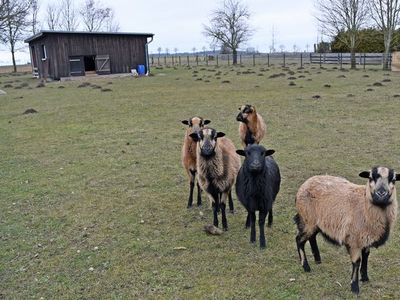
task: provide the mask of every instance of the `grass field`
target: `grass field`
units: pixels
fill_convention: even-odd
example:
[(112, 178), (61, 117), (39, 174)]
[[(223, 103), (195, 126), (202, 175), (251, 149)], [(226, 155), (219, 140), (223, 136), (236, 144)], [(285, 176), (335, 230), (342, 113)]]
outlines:
[[(253, 68), (241, 67), (158, 68), (153, 70), (155, 76), (144, 78), (106, 78), (87, 81), (53, 82), (38, 89), (38, 81), (27, 76), (0, 75), (0, 88), (8, 93), (0, 98), (0, 178), (0, 298), (14, 299), (344, 299), (353, 297), (350, 291), (351, 263), (345, 249), (329, 245), (319, 237), (322, 265), (314, 265), (308, 243), (306, 250), (309, 255), (312, 273), (304, 273), (299, 263), (294, 239), (296, 232), (293, 221), (295, 193), (302, 182), (314, 174), (340, 175), (360, 184), (366, 182), (357, 173), (379, 164), (400, 169), (400, 74), (373, 70), (345, 71), (309, 67), (305, 69), (257, 66)], [(211, 126), (224, 133), (239, 147), (236, 117), (238, 107), (245, 102), (256, 106), (267, 122), (268, 132), (263, 144), (276, 150), (275, 158), (281, 169), (283, 183), (274, 208), (275, 214), (273, 229), (266, 229), (267, 247), (264, 251), (249, 243), (249, 232), (244, 229), (245, 212), (234, 196), (237, 213), (228, 215), (229, 231), (220, 236), (207, 236), (201, 228), (212, 221), (212, 213), (208, 206), (187, 210), (188, 182), (180, 161), (180, 152), (185, 129), (180, 121), (194, 115), (200, 115), (212, 120)], [(371, 252), (369, 268), (370, 282), (361, 285), (360, 299), (400, 299), (399, 283), (400, 261), (400, 229), (398, 224), (386, 245)], [(34, 108), (38, 113), (23, 115), (27, 108)]]

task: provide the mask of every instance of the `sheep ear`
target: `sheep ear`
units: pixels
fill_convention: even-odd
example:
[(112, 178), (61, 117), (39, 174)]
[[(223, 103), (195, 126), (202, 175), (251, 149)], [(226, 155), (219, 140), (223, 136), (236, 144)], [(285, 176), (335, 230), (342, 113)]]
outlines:
[(369, 178), (370, 176), (370, 171), (364, 171), (360, 173), (359, 172), (359, 176), (363, 178)]
[(275, 152), (275, 150), (271, 149), (270, 150), (266, 150), (265, 156), (269, 156), (274, 154)]
[(195, 142), (198, 142), (199, 140), (199, 135), (197, 133), (193, 133), (189, 135)]
[(396, 181), (400, 181), (400, 174), (396, 174)]
[(185, 125), (189, 125), (189, 121), (187, 120), (182, 120), (181, 122)]
[(245, 156), (245, 151), (243, 150), (236, 150), (236, 153), (241, 156)]
[(225, 133), (221, 132), (217, 132), (216, 137), (217, 138), (224, 137), (225, 135)]
[(207, 119), (205, 120), (204, 121), (204, 125), (206, 125), (210, 123), (212, 121)]

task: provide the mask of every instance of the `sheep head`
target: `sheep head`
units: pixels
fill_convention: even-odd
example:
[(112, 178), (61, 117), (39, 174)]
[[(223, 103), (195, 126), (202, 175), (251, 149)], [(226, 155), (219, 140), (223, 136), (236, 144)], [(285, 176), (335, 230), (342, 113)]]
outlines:
[(188, 125), (191, 130), (192, 133), (198, 133), (204, 126), (205, 125), (209, 124), (211, 121), (207, 119), (204, 119), (200, 117), (193, 117), (186, 120), (182, 120), (181, 122), (186, 125)]
[(248, 122), (252, 117), (256, 115), (256, 110), (254, 106), (247, 104), (245, 105), (241, 105), (243, 106), (239, 107), (239, 113), (236, 118), (238, 122), (248, 123)]
[(243, 165), (249, 172), (254, 174), (262, 172), (265, 166), (265, 157), (269, 156), (275, 153), (275, 151), (271, 149), (269, 150), (260, 145), (254, 144), (250, 145), (249, 145), (243, 150), (237, 150), (236, 153), (240, 155), (245, 157), (245, 159)]
[(400, 174), (396, 174), (394, 170), (384, 167), (375, 167), (368, 171), (364, 171), (359, 174), (360, 177), (369, 179), (366, 188), (366, 196), (373, 204), (381, 207), (385, 207), (391, 204), (396, 198), (395, 182), (400, 180)]
[(190, 137), (195, 141), (199, 143), (200, 151), (201, 156), (208, 158), (208, 157), (212, 157), (215, 153), (215, 149), (217, 145), (217, 139), (226, 135), (222, 132), (218, 132), (214, 129), (210, 128), (202, 128), (198, 133), (194, 133), (190, 134)]

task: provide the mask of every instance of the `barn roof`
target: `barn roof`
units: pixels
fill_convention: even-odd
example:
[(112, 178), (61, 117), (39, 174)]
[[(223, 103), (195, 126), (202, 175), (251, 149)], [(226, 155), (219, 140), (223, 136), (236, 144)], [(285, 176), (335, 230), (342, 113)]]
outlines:
[(127, 36), (141, 36), (152, 37), (155, 35), (152, 33), (143, 33), (123, 32), (97, 32), (77, 31), (57, 31), (47, 30), (43, 30), (38, 33), (24, 40), (25, 43), (28, 43), (49, 34), (65, 34), (72, 35), (77, 34), (82, 35), (106, 35), (110, 36), (114, 35)]

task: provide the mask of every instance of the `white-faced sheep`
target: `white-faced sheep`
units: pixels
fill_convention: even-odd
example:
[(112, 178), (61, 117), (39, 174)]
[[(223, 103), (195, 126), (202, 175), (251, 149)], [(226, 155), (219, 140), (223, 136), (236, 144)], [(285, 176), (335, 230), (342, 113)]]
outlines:
[(263, 146), (254, 144), (246, 147), (245, 150), (236, 150), (239, 155), (245, 156), (245, 159), (239, 171), (236, 181), (236, 193), (239, 200), (245, 207), (250, 217), (251, 234), (250, 235), (250, 242), (254, 243), (256, 239), (255, 234), (255, 223), (256, 217), (255, 212), (259, 210), (260, 248), (265, 248), (266, 244), (264, 230), (265, 220), (268, 213), (268, 227), (272, 225), (273, 218), (272, 211), (272, 207), (280, 188), (281, 177), (278, 165), (271, 156), (276, 151), (272, 150), (266, 150)]
[(198, 177), (201, 188), (207, 193), (212, 201), (214, 220), (213, 225), (218, 227), (218, 212), (221, 208), (222, 222), (222, 226), (225, 231), (228, 227), (225, 210), (226, 204), (226, 199), (228, 198), (240, 167), (240, 157), (236, 154), (236, 150), (234, 145), (230, 139), (223, 137), (226, 135), (222, 132), (218, 132), (214, 129), (210, 128), (205, 128), (196, 133), (189, 135), (197, 142), (197, 165)]
[(343, 178), (330, 176), (317, 176), (309, 178), (300, 188), (296, 196), (296, 206), (298, 214), (294, 218), (298, 228), (296, 240), (299, 256), (303, 267), (306, 272), (311, 271), (304, 250), (305, 243), (309, 241), (316, 264), (321, 262), (316, 236), (320, 231), (328, 241), (340, 245), (345, 245), (350, 255), (352, 263), (351, 290), (355, 293), (359, 294), (359, 272), (361, 263), (361, 281), (368, 281), (367, 268), (369, 252), (370, 247), (379, 247), (385, 243), (394, 224), (397, 216), (397, 206), (395, 181), (400, 179), (400, 175), (396, 175), (393, 169), (382, 167), (375, 167), (370, 171), (361, 172), (358, 176), (370, 179), (366, 185), (356, 185)]
[[(181, 159), (182, 157), (182, 164), (187, 173), (189, 180), (190, 188), (188, 202), (187, 207), (190, 208), (193, 202), (193, 194), (197, 169), (196, 164), (197, 164), (196, 153), (196, 142), (189, 135), (193, 133), (198, 133), (203, 127), (211, 122), (210, 120), (205, 120), (200, 117), (193, 117), (186, 120), (181, 120), (182, 123), (188, 126), (185, 132), (184, 142), (183, 142)], [(201, 188), (197, 182), (197, 205), (200, 206), (202, 202), (201, 197)]]
[(255, 144), (253, 143), (259, 144), (261, 140), (264, 136), (266, 132), (266, 125), (261, 115), (257, 113), (255, 107), (251, 105), (247, 104), (248, 105), (242, 105), (239, 109), (239, 113), (236, 118), (239, 123), (239, 134), (243, 147), (245, 147), (250, 144)]

